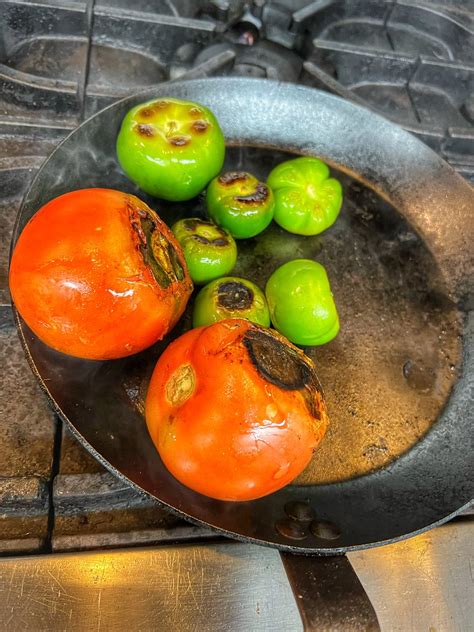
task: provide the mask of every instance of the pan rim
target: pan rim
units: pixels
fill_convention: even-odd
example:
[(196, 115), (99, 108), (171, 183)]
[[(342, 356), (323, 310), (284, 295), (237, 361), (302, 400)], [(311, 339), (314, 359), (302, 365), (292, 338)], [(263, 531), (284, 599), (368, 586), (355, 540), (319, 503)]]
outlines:
[[(135, 489), (153, 499), (160, 505), (193, 523), (206, 526), (221, 534), (231, 538), (268, 546), (281, 550), (308, 555), (312, 554), (327, 555), (341, 554), (346, 552), (366, 549), (389, 544), (406, 539), (440, 525), (444, 523), (463, 512), (473, 504), (471, 500), (456, 510), (420, 529), (392, 538), (368, 543), (331, 548), (321, 547), (307, 547), (288, 545), (237, 534), (190, 515), (168, 504), (143, 488), (123, 474), (100, 454), (84, 437), (58, 405), (41, 376), (28, 347), (21, 321), (15, 308), (15, 321), (19, 336), (30, 366), (43, 391), (47, 396), (54, 409), (72, 432), (100, 463), (121, 480), (125, 481)], [(77, 128), (69, 133), (45, 161), (36, 174), (24, 196), (15, 221), (10, 249), (10, 258), (15, 243), (19, 235), (23, 209), (30, 192), (41, 178), (43, 171), (52, 158), (70, 138), (93, 119), (116, 107), (128, 101), (132, 102), (142, 95), (151, 93), (152, 89), (148, 88), (125, 98), (106, 107), (87, 119)], [(194, 80), (183, 82), (168, 82), (159, 86), (161, 92), (166, 85), (194, 84), (203, 82), (210, 83), (233, 83), (242, 84), (266, 82), (281, 86), (283, 82), (256, 79), (238, 78), (227, 79), (215, 78)], [(454, 170), (438, 157), (436, 153), (416, 138), (417, 143), (449, 168), (454, 175)], [(336, 96), (321, 92), (327, 100), (346, 103), (348, 102)], [(371, 113), (371, 117), (374, 117), (392, 126), (396, 125), (379, 115)], [(314, 92), (320, 92), (312, 88), (297, 86), (298, 90)], [(358, 105), (348, 104), (353, 108), (360, 110), (365, 110)], [(467, 188), (472, 188), (456, 174)], [(413, 138), (411, 134), (402, 130), (408, 137)], [(446, 402), (451, 400), (452, 392)]]

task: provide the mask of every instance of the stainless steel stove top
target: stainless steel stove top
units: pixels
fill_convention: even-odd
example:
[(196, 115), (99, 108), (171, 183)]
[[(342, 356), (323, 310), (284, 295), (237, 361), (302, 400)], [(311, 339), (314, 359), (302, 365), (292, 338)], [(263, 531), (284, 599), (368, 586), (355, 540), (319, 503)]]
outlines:
[(180, 541), (191, 542), (215, 537), (210, 532), (184, 523), (112, 477), (75, 442), (50, 411), (29, 370), (13, 326), (7, 280), (8, 243), (21, 198), (39, 166), (61, 139), (87, 117), (123, 96), (166, 80), (221, 75), (244, 75), (290, 81), (325, 89), (374, 109), (407, 128), (445, 157), (462, 175), (474, 183), (474, 3), (457, 0), (399, 0), (395, 2), (378, 0), (288, 0), (247, 2), (172, 0), (136, 0), (131, 11), (127, 0), (56, 1), (0, 0), (0, 238), (3, 246), (0, 252), (0, 353), (3, 370), (0, 385), (0, 554), (75, 550)]

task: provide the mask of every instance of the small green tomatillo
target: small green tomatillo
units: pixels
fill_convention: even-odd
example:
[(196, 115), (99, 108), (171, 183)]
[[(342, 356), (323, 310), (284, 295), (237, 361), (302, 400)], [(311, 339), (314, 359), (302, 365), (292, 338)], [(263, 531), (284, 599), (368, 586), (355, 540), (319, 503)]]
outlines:
[(225, 145), (223, 134), (213, 113), (205, 106), (195, 103), (166, 97), (135, 105), (124, 117), (117, 141), (117, 153), (120, 164), (129, 178), (150, 195), (173, 201), (181, 201), (190, 199), (202, 191), (210, 180), (221, 170), (224, 161)]
[(228, 230), (236, 239), (241, 239), (253, 237), (263, 231), (272, 222), (274, 207), (274, 197), (270, 188), (248, 172), (225, 172), (213, 179), (207, 188), (206, 202), (211, 219)]
[(211, 282), (201, 289), (195, 300), (193, 315), (193, 327), (209, 325), (218, 321), (231, 318), (243, 318), (266, 327), (270, 327), (270, 314), (264, 293), (253, 283), (245, 279), (234, 277), (224, 277)]
[(296, 344), (305, 346), (322, 345), (333, 339), (339, 333), (339, 319), (325, 268), (320, 264), (314, 261), (306, 259), (297, 259), (282, 265), (272, 274), (266, 285), (266, 294), (272, 322), (275, 328), (292, 342)]
[(289, 232), (304, 235), (317, 235), (331, 226), (337, 218), (341, 208), (343, 195), (341, 184), (335, 178), (331, 178), (328, 166), (319, 159), (312, 157), (300, 157), (280, 164), (271, 171), (267, 181), (274, 193), (275, 199), (274, 219), (283, 228)]
[(190, 275), (193, 281), (198, 284), (203, 284), (220, 277), (229, 274), (235, 265), (237, 257), (237, 247), (234, 239), (226, 230), (210, 222), (196, 218), (186, 218), (178, 221), (172, 226), (172, 230), (183, 250)]

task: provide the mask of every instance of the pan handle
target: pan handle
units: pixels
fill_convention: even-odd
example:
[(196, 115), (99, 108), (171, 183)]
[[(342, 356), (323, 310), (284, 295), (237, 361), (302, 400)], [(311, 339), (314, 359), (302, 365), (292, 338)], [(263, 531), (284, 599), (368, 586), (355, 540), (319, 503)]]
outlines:
[(374, 609), (360, 581), (346, 556), (305, 556), (281, 552), (281, 557), (301, 615), (305, 632), (380, 632), (380, 626)]

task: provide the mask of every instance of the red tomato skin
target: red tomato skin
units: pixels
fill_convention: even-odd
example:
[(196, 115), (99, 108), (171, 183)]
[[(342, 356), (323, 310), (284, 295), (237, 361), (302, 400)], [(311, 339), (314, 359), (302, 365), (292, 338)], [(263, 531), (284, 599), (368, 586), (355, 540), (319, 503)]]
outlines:
[[(263, 378), (250, 359), (244, 340), (248, 330), (270, 331), (243, 320), (233, 319), (189, 331), (169, 345), (157, 363), (149, 387), (146, 403), (146, 419), (150, 434), (166, 467), (183, 484), (200, 493), (220, 500), (241, 501), (251, 500), (274, 492), (289, 483), (302, 472), (312, 457), (314, 450), (324, 436), (328, 422), (322, 392), (311, 391), (315, 414), (309, 412), (306, 399), (301, 390), (285, 390)], [(169, 386), (175, 383), (177, 374), (184, 377), (174, 397)], [(286, 342), (297, 354), (303, 354), (275, 332), (271, 335)]]
[[(30, 220), (19, 237), (12, 256), (9, 281), (12, 298), (21, 316), (36, 335), (48, 345), (61, 352), (86, 359), (105, 360), (127, 356), (139, 352), (163, 337), (174, 325), (182, 314), (192, 290), (192, 286), (181, 249), (168, 227), (139, 198), (122, 192), (108, 189), (85, 189), (67, 193), (48, 202)], [(174, 280), (166, 290), (160, 286), (140, 252), (140, 236), (136, 229), (138, 213), (152, 213), (157, 229), (171, 245), (184, 271), (184, 280)]]

